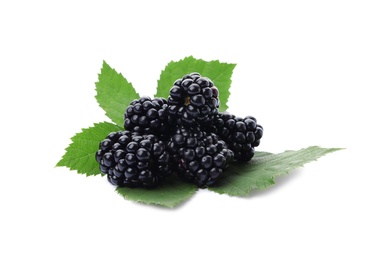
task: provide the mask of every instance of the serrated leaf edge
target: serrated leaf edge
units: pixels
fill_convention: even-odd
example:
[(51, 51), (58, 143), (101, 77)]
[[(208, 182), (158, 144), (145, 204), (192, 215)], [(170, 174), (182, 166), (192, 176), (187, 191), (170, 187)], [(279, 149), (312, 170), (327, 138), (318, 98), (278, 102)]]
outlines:
[[(223, 111), (220, 109), (221, 112), (227, 111), (228, 107), (227, 103), (228, 104), (231, 94), (230, 90), (232, 82), (232, 76), (235, 68), (237, 64), (234, 63), (222, 62), (217, 59), (208, 61), (202, 59), (198, 59), (191, 55), (175, 61), (173, 60), (166, 64), (165, 69), (161, 70), (159, 78), (157, 81), (157, 85), (154, 97), (159, 97), (158, 94), (159, 83), (161, 79), (161, 76), (164, 71), (169, 70), (169, 67), (174, 63), (176, 63), (184, 61), (187, 59), (194, 59), (190, 62), (194, 63), (197, 62), (204, 62), (203, 64), (204, 68), (208, 63), (213, 63), (215, 62), (220, 64), (229, 65), (228, 69), (232, 68), (229, 74), (229, 85), (227, 89), (228, 95), (227, 99), (225, 103), (225, 110)], [(192, 63), (188, 64), (187, 69), (188, 73), (194, 72), (190, 70), (191, 64)], [(225, 73), (221, 72), (220, 72), (219, 77)], [(213, 80), (216, 81), (216, 78)], [(218, 88), (219, 90), (219, 86), (217, 86)]]
[[(249, 187), (245, 189), (239, 188), (234, 185), (230, 184), (234, 187), (241, 191), (241, 193), (235, 194), (231, 194), (220, 191), (213, 190), (213, 187), (208, 189), (213, 192), (223, 195), (228, 195), (234, 197), (245, 197), (249, 195), (251, 191), (258, 190), (263, 190), (268, 188), (275, 184), (275, 179), (276, 177), (290, 173), (293, 170), (302, 167), (306, 164), (311, 163), (317, 161), (322, 157), (333, 152), (341, 150), (343, 150), (346, 148), (325, 148), (317, 146), (308, 146), (310, 147), (299, 149), (301, 150), (296, 150), (298, 151), (311, 148), (318, 148), (322, 149), (327, 150), (325, 153), (319, 156), (313, 160), (294, 166), (292, 169), (285, 171), (280, 172), (268, 179), (267, 179), (263, 181), (267, 181), (271, 183), (271, 185), (267, 185), (257, 186), (256, 184)], [(295, 150), (286, 150), (281, 153), (289, 152), (295, 152)], [(277, 155), (272, 153), (271, 153), (271, 155)]]
[[(105, 114), (111, 122), (112, 123), (120, 127), (122, 127), (122, 125), (120, 125), (112, 119), (110, 115), (109, 116), (106, 110), (106, 107), (101, 104), (97, 98), (98, 96), (97, 84), (99, 84), (100, 80), (99, 80), (103, 72), (105, 66), (106, 66), (111, 70), (112, 70), (125, 80), (135, 92), (136, 96), (135, 98), (140, 98), (140, 95), (133, 86), (133, 84), (129, 81), (126, 78), (122, 73), (117, 71), (116, 69), (112, 67), (104, 60), (99, 74), (98, 72), (98, 81), (95, 82), (95, 90), (96, 94), (94, 96), (95, 99), (99, 106), (99, 107), (103, 109)], [(109, 96), (110, 100), (121, 105), (123, 104), (116, 99)], [(133, 100), (129, 100), (130, 103)]]
[[(75, 168), (76, 163), (71, 166), (64, 164), (64, 158), (68, 151), (73, 149), (70, 149), (70, 147), (74, 142), (77, 135), (81, 134), (86, 130), (96, 127), (102, 124), (110, 124), (119, 128), (119, 130), (121, 129), (119, 126), (111, 122), (102, 121), (104, 122), (93, 123), (93, 126), (85, 127), (86, 128), (81, 128), (81, 130), (73, 135), (70, 139), (71, 141), (65, 149), (65, 151), (63, 155), (60, 160), (56, 163), (55, 168), (58, 167), (64, 167), (68, 168), (72, 171), (76, 171), (78, 174), (82, 174), (86, 176), (86, 177), (99, 175), (102, 173), (98, 173), (94, 174), (84, 172), (77, 168)], [(93, 154), (91, 153), (87, 153), (87, 154), (78, 158), (82, 158), (86, 156), (90, 156)], [(80, 140), (94, 141), (96, 140), (84, 139), (77, 139)], [(77, 149), (75, 149), (75, 150), (79, 150)]]

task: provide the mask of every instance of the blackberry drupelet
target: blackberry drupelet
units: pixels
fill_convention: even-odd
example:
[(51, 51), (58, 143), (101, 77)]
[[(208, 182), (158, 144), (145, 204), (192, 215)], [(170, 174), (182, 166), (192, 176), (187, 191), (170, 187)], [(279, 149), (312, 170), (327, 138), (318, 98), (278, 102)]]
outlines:
[(206, 134), (206, 132), (202, 132), (199, 127), (178, 127), (168, 142), (168, 149), (172, 157), (174, 168), (178, 175), (188, 181), (195, 183), (197, 186), (202, 187), (210, 186), (214, 185), (221, 176), (224, 170), (233, 158), (233, 152), (229, 149), (224, 141), (220, 140), (216, 134)]
[(170, 94), (168, 100), (170, 114), (176, 118), (177, 124), (187, 126), (201, 124), (205, 124), (211, 122), (214, 115), (218, 114), (219, 100), (219, 94), (218, 90), (210, 79), (203, 77), (198, 73), (194, 72), (186, 75), (174, 82), (174, 86), (170, 90)]
[(245, 162), (250, 160), (254, 154), (254, 147), (258, 146), (263, 135), (263, 129), (261, 125), (257, 124), (257, 120), (253, 116), (248, 116), (244, 118), (238, 117), (232, 114), (225, 112), (227, 113), (219, 113), (216, 115), (212, 124), (206, 127), (207, 132), (211, 132), (217, 134), (220, 138), (226, 142), (228, 146), (234, 153), (234, 159)]
[(132, 132), (137, 132), (141, 134), (153, 134), (157, 135), (161, 137), (168, 137), (170, 130), (170, 121), (167, 100), (163, 98), (156, 98), (152, 99), (149, 97), (145, 96), (138, 99), (133, 100), (127, 108), (124, 114), (124, 128)]
[(102, 173), (106, 174), (109, 182), (116, 186), (134, 187), (144, 187), (148, 188), (155, 187), (171, 174), (170, 156), (166, 149), (165, 142), (161, 141), (154, 135), (141, 135), (136, 132), (132, 132), (126, 131), (112, 132), (99, 144), (99, 149), (96, 153), (96, 159), (100, 164), (100, 169)]

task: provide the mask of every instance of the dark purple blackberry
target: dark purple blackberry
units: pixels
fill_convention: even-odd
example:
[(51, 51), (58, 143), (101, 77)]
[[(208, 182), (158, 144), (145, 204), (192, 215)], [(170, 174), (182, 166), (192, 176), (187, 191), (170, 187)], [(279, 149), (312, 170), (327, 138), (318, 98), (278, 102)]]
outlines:
[(177, 124), (189, 126), (199, 124), (205, 124), (211, 122), (214, 115), (218, 114), (219, 100), (219, 95), (218, 90), (210, 79), (203, 77), (198, 73), (194, 72), (186, 75), (182, 78), (175, 81), (173, 86), (170, 90), (170, 94), (168, 99), (169, 109), (169, 113), (176, 118)]
[(207, 134), (203, 132), (197, 127), (187, 128), (189, 127), (178, 127), (168, 142), (168, 149), (172, 157), (174, 165), (174, 169), (178, 174), (181, 177), (195, 184), (200, 187), (210, 186), (216, 183), (219, 178), (232, 159), (233, 157), (233, 152), (229, 149), (227, 149), (226, 143), (219, 138), (215, 133)]
[(226, 142), (228, 146), (234, 153), (234, 158), (239, 161), (249, 161), (253, 157), (254, 153), (254, 147), (258, 146), (263, 135), (263, 129), (261, 125), (257, 124), (257, 120), (253, 116), (248, 116), (244, 118), (238, 117), (232, 114), (228, 113), (219, 113), (216, 115), (212, 124), (206, 127), (207, 132), (211, 132), (217, 134), (220, 138)]
[(99, 145), (99, 149), (96, 153), (96, 159), (99, 163), (101, 172), (107, 175), (109, 182), (116, 186), (135, 187), (144, 187), (148, 188), (155, 187), (172, 173), (169, 154), (166, 150), (166, 146), (164, 142), (159, 140), (155, 135), (141, 135), (136, 132), (132, 133), (126, 130), (125, 131), (113, 132), (108, 135)]
[(138, 99), (133, 100), (127, 108), (124, 114), (124, 128), (132, 132), (137, 132), (141, 134), (152, 134), (160, 136), (168, 136), (170, 131), (170, 124), (168, 107), (167, 100), (163, 98), (156, 98), (152, 99), (145, 96)]

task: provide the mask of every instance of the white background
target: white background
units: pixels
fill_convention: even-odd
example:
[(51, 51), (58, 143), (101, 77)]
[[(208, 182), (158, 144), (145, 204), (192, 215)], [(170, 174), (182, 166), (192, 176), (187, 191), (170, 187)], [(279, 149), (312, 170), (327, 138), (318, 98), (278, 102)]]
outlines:
[[(1, 115), (0, 244), (0, 259), (278, 259), (392, 259), (391, 167), (391, 94), (386, 91), (392, 87), (392, 7), (390, 1), (256, 1), (232, 1), (0, 1), (0, 111)], [(266, 191), (253, 193), (249, 198), (234, 198), (202, 190), (191, 199), (175, 209), (147, 206), (124, 200), (104, 178), (79, 175), (65, 168), (54, 168), (74, 133), (97, 122), (108, 120), (94, 99), (97, 76), (104, 59), (131, 82), (140, 94), (153, 95), (160, 72), (170, 60), (178, 60), (188, 55), (207, 60), (218, 60), (237, 64), (232, 79), (230, 111), (241, 116), (254, 114), (266, 131), (258, 150), (279, 152), (315, 145), (326, 147), (343, 147), (347, 149), (326, 156), (277, 180), (277, 184)]]

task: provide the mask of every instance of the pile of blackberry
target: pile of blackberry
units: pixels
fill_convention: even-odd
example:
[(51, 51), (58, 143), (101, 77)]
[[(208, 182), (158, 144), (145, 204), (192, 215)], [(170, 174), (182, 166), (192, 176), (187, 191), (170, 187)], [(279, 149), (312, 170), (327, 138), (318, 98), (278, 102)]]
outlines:
[(135, 187), (154, 188), (175, 172), (180, 178), (193, 183), (202, 188), (216, 184), (232, 161), (245, 162), (251, 160), (254, 154), (254, 148), (258, 146), (263, 134), (263, 129), (251, 115), (243, 118), (226, 112), (222, 113), (218, 111), (220, 102), (218, 89), (210, 79), (195, 72), (186, 75), (174, 82), (167, 99), (144, 97), (131, 101), (124, 113), (124, 130), (110, 133), (99, 145), (99, 149), (96, 153), (96, 159), (100, 166), (101, 173), (106, 174), (109, 182), (115, 186), (137, 188)]

